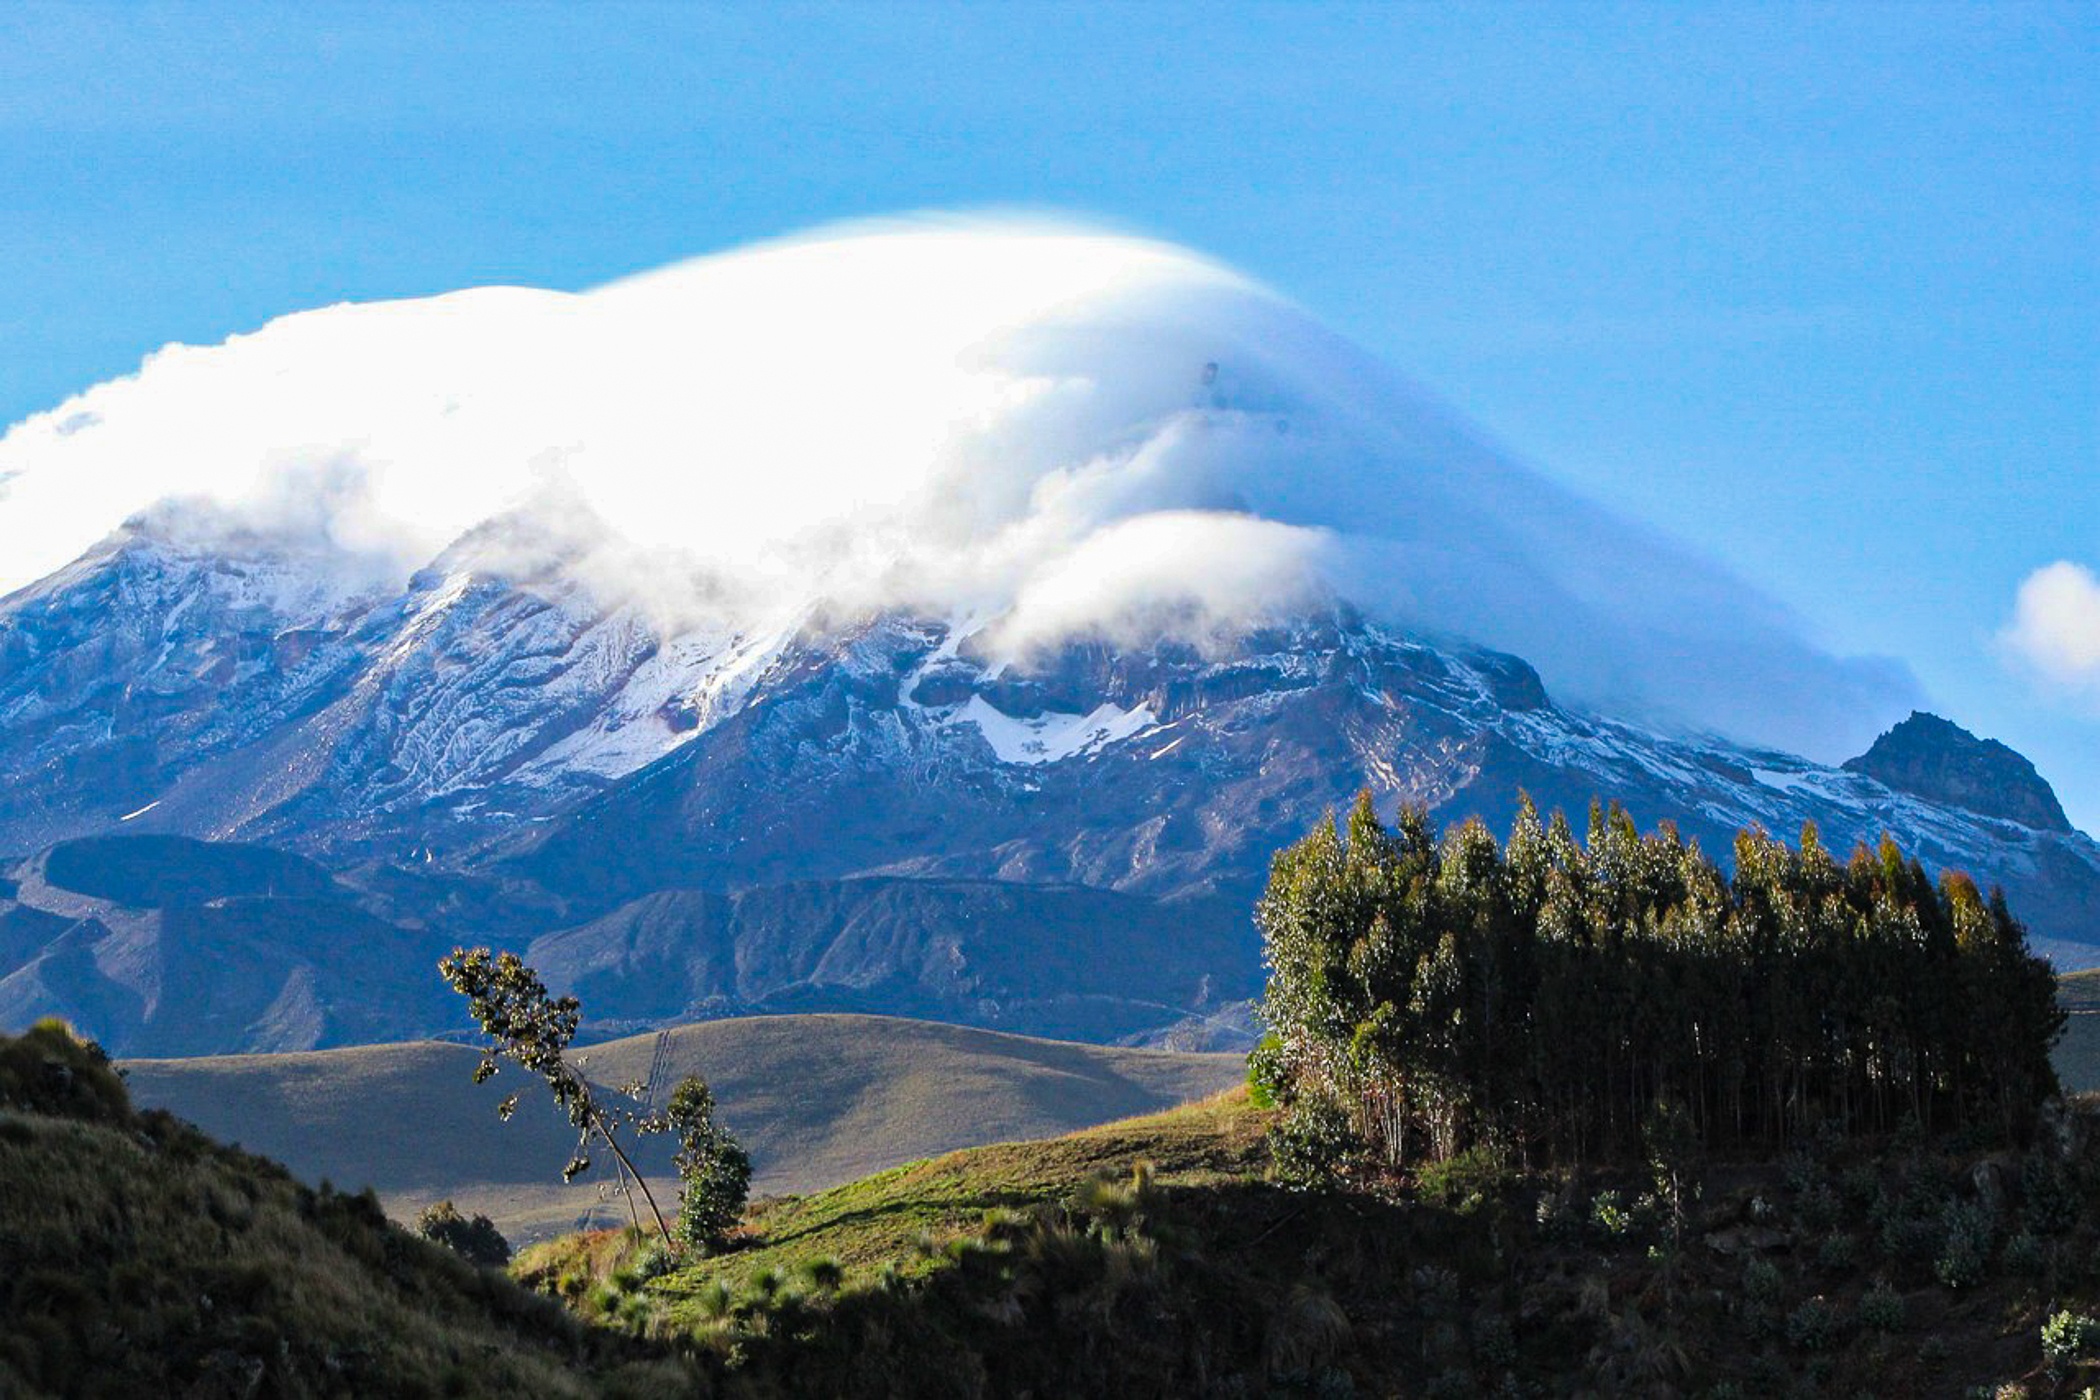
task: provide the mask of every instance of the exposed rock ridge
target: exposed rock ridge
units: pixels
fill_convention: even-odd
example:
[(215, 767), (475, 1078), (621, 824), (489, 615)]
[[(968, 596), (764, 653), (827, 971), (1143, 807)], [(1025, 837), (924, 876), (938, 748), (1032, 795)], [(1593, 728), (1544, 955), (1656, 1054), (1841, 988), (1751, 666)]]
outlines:
[(1865, 754), (1843, 763), (1843, 768), (1873, 777), (1888, 787), (1919, 797), (2043, 831), (2068, 832), (2073, 829), (2053, 790), (2028, 759), (1997, 740), (1981, 739), (1949, 721), (1929, 713), (1916, 711), (1877, 740)]

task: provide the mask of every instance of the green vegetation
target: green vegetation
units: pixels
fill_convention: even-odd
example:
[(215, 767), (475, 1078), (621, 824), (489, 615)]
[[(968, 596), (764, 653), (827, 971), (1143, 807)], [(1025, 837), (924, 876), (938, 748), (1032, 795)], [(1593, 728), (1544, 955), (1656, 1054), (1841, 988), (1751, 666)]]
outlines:
[[(1523, 804), (1506, 848), (1474, 821), (1435, 835), (1421, 811), (1403, 811), (1395, 831), (1382, 826), (1365, 795), (1340, 834), (1330, 820), (1278, 856), (1258, 916), (1271, 975), (1262, 1010), (1276, 1038), (1259, 1065), (1264, 1092), (1290, 1109), (1283, 1145), (1291, 1168), (1315, 1176), (1347, 1161), (1387, 1169), (1480, 1145), (1517, 1163), (1573, 1163), (1639, 1156), (1659, 1113), (1677, 1113), (1704, 1146), (1784, 1147), (1827, 1124), (1878, 1134), (1914, 1119), (1927, 1131), (1966, 1126), (2009, 1138), (2026, 1131), (2039, 1104), (2058, 1088), (2049, 1055), (2063, 1024), (2054, 978), (1996, 892), (1987, 900), (1958, 873), (1934, 883), (1888, 839), (1840, 865), (1806, 827), (1798, 852), (1753, 831), (1738, 837), (1732, 877), (1669, 828), (1644, 837), (1622, 810), (1594, 811), (1586, 844)], [(1968, 1254), (1957, 1248), (1949, 1268), (1964, 1273)]]
[(580, 1323), (555, 1304), (387, 1223), (374, 1197), (300, 1185), (275, 1163), (218, 1145), (166, 1113), (133, 1111), (120, 1080), (96, 1047), (78, 1041), (58, 1022), (42, 1022), (19, 1037), (0, 1036), (0, 1365), (0, 1395), (584, 1396), (697, 1377), (691, 1364)]
[[(1786, 1154), (1716, 1155), (1656, 1133), (1646, 1161), (1522, 1171), (1475, 1152), (1372, 1190), (1298, 1187), (1276, 1180), (1268, 1142), (1279, 1117), (1237, 1094), (1056, 1139), (955, 1152), (805, 1197), (760, 1201), (720, 1256), (679, 1262), (648, 1231), (595, 1231), (523, 1250), (513, 1273), (558, 1307), (383, 1223), (371, 1199), (304, 1190), (269, 1163), (213, 1145), (162, 1115), (131, 1115), (112, 1076), (82, 1071), (91, 1053), (67, 1039), (47, 1051), (0, 1043), (0, 1249), (20, 1266), (0, 1286), (0, 1392), (182, 1392), (331, 1394), (1000, 1395), (1276, 1395), (1707, 1394), (1956, 1395), (2013, 1380), (2037, 1395), (2073, 1395), (2100, 1380), (2082, 1319), (2100, 1313), (2100, 1104), (2045, 1109), (2031, 1147), (1994, 1153), (1913, 1131), (1882, 1140), (1819, 1133)], [(1985, 1214), (1980, 1276), (1956, 1289), (1937, 1274), (1963, 1209)]]
[(748, 1195), (751, 1172), (750, 1159), (735, 1136), (714, 1121), (714, 1099), (705, 1079), (689, 1074), (675, 1088), (666, 1111), (668, 1127), (680, 1146), (674, 1160), (681, 1183), (677, 1238), (681, 1244), (707, 1251), (718, 1249), (741, 1219)]
[[(515, 1267), (520, 1280), (569, 1300), (584, 1318), (695, 1351), (724, 1393), (859, 1395), (1324, 1395), (1663, 1394), (1957, 1396), (2014, 1379), (2042, 1394), (2074, 1394), (2100, 1377), (2077, 1325), (2049, 1319), (2090, 1314), (2100, 1293), (2100, 1103), (2047, 1112), (2031, 1148), (1991, 1153), (1914, 1133), (1878, 1140), (1821, 1133), (1786, 1155), (1672, 1156), (1666, 1143), (1646, 1162), (1545, 1171), (1498, 1167), (1477, 1153), (1371, 1190), (1297, 1187), (1276, 1180), (1267, 1143), (1279, 1116), (1239, 1094), (1054, 1140), (957, 1152), (804, 1198), (760, 1203), (725, 1255), (668, 1267), (633, 1230), (573, 1237), (526, 1250)], [(1977, 1272), (1949, 1285), (1939, 1265), (1964, 1234), (1977, 1249)], [(2025, 1237), (2038, 1249), (2032, 1269), (2012, 1267), (2011, 1241)]]
[[(0, 1051), (0, 1393), (455, 1393), (901, 1396), (2074, 1395), (2100, 1382), (2100, 1098), (2053, 1098), (2047, 1056), (2062, 1019), (2009, 911), (1956, 877), (1934, 885), (1890, 846), (1838, 866), (1808, 837), (1801, 852), (1746, 836), (1731, 880), (1669, 834), (1643, 839), (1621, 815), (1599, 816), (1586, 846), (1526, 813), (1506, 852), (1474, 825), (1434, 838), (1418, 816), (1389, 833), (1365, 810), (1282, 855), (1260, 915), (1272, 962), (1271, 1037), (1248, 1062), (1249, 1088), (1058, 1138), (953, 1151), (809, 1195), (744, 1203), (750, 1160), (718, 1124), (708, 1083), (688, 1077), (661, 1114), (607, 1108), (571, 1048), (577, 1017), (520, 963), (464, 977), (490, 1048), (548, 1080), (570, 1131), (601, 1145), (653, 1118), (677, 1141), (685, 1244), (633, 1223), (526, 1247), (503, 1277), (385, 1224), (374, 1198), (303, 1189), (275, 1165), (215, 1145), (165, 1115), (136, 1113), (100, 1052), (47, 1025)], [(425, 1233), (494, 1257), (495, 1226), (446, 1202), (424, 1214)], [(814, 1062), (791, 1091), (822, 1099), (838, 1066)]]
[(414, 1231), (419, 1237), (444, 1246), (469, 1262), (485, 1267), (500, 1268), (508, 1264), (512, 1255), (510, 1244), (486, 1215), (464, 1216), (448, 1198), (425, 1209), (416, 1219)]

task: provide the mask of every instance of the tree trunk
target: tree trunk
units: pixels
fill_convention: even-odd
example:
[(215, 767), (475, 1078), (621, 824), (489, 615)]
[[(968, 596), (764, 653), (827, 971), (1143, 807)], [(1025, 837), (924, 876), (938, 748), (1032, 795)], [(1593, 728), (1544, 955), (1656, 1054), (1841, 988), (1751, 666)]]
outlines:
[(648, 1187), (645, 1179), (622, 1148), (602, 1115), (596, 1115), (595, 1119), (599, 1132), (621, 1165), (629, 1172), (640, 1187), (666, 1245), (673, 1245), (672, 1236), (651, 1191)]

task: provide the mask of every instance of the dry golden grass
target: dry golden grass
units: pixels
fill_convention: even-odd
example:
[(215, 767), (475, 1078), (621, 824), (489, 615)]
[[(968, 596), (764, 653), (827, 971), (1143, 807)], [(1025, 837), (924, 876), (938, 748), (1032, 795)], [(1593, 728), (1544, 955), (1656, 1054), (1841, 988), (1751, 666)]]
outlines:
[[(1072, 1044), (900, 1019), (847, 1015), (804, 1015), (707, 1022), (670, 1032), (667, 1081), (699, 1071), (715, 1086), (724, 1119), (753, 1153), (757, 1193), (809, 1192), (961, 1147), (1049, 1136), (1186, 1102), (1240, 1081), (1240, 1058)], [(167, 1108), (216, 1136), (287, 1163), (300, 1177), (352, 1190), (371, 1184), (395, 1218), (406, 1219), (437, 1198), (452, 1197), (463, 1210), (489, 1214), (516, 1244), (575, 1228), (586, 1211), (600, 1227), (625, 1219), (625, 1206), (599, 1197), (603, 1171), (564, 1187), (558, 1172), (573, 1138), (540, 1089), (509, 1069), (482, 1087), (469, 1082), (477, 1053), (463, 1046), (423, 1042), (306, 1053), (127, 1062), (131, 1092), (140, 1105)], [(645, 1077), (657, 1044), (653, 1033), (588, 1047), (588, 1074), (603, 1085)], [(666, 1140), (647, 1139), (638, 1153), (668, 1214), (675, 1202)], [(525, 1095), (510, 1123), (497, 1122), (495, 1103), (514, 1088)]]

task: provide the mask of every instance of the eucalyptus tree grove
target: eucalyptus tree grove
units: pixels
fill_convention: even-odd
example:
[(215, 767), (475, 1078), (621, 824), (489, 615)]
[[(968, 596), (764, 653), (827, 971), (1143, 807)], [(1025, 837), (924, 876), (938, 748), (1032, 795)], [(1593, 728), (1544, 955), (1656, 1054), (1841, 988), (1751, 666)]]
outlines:
[(1624, 811), (1592, 809), (1587, 840), (1578, 843), (1562, 815), (1544, 824), (1527, 798), (1504, 845), (1476, 820), (1436, 833), (1423, 812), (1407, 809), (1388, 830), (1364, 796), (1340, 831), (1330, 819), (1277, 856), (1257, 915), (1270, 977), (1262, 1009), (1271, 1032), (1254, 1059), (1255, 1084), (1291, 1107), (1288, 1133), (1327, 1152), (1366, 1152), (1391, 1164), (1487, 1145), (1523, 1161), (1572, 1162), (1634, 1151), (1659, 1110), (1683, 1115), (1706, 1144), (1778, 1144), (1826, 1122), (1856, 1131), (1884, 1131), (1913, 1116), (1929, 1131), (1967, 1124), (2017, 1134), (2056, 1085), (2049, 1052), (2063, 1025), (2049, 965), (2033, 955), (2002, 897), (1951, 871), (1935, 882), (1889, 839), (1836, 861), (1807, 826), (1796, 849), (1754, 830), (1737, 837), (1731, 874), (1668, 826), (1644, 837)]

